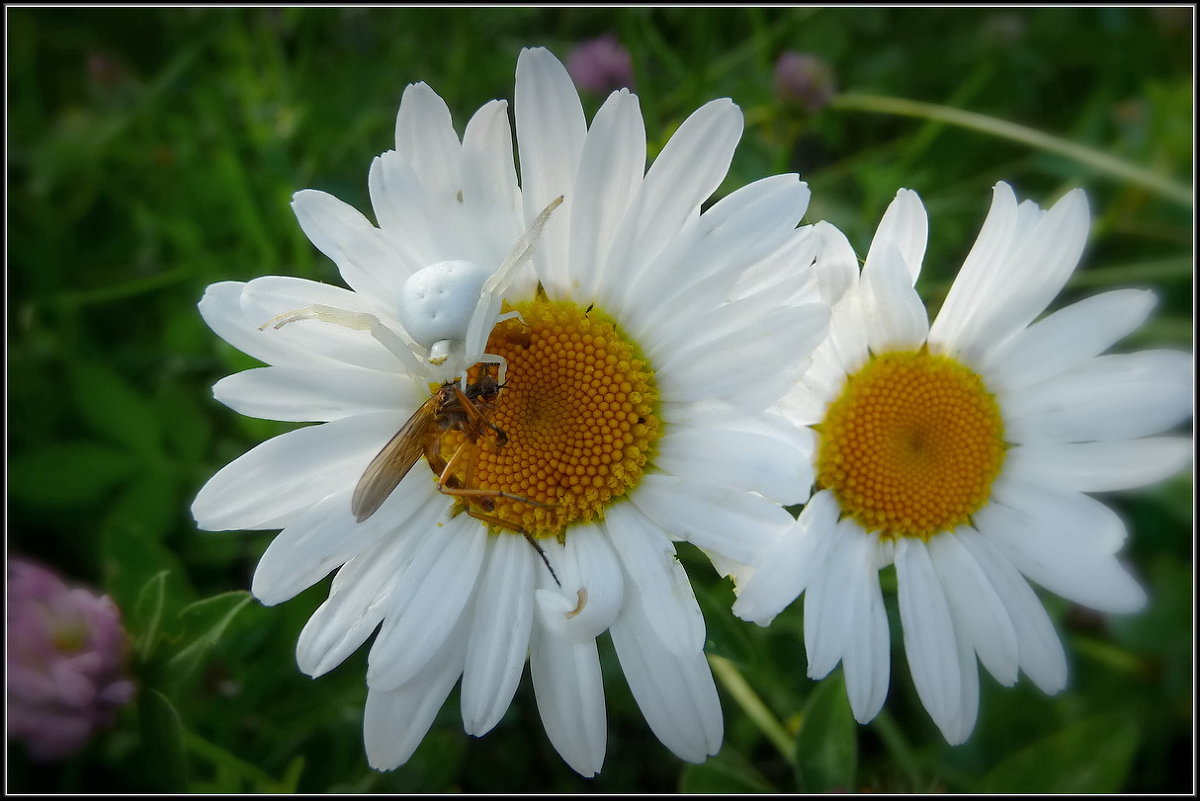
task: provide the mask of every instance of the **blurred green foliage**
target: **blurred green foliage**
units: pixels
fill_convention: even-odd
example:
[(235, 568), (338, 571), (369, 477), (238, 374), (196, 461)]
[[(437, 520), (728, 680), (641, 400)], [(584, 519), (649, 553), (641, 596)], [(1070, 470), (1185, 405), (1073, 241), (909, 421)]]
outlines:
[[(796, 742), (785, 759), (727, 693), (725, 748), (704, 766), (686, 766), (656, 742), (634, 704), (607, 639), (602, 642), (609, 722), (608, 756), (599, 778), (583, 781), (561, 762), (542, 731), (527, 677), (499, 727), (480, 740), (462, 734), (456, 691), (409, 764), (390, 774), (368, 769), (361, 742), (365, 649), (319, 681), (299, 674), (293, 656), (297, 632), (327, 592), (323, 583), (278, 608), (265, 609), (244, 592), (272, 532), (197, 532), (187, 508), (197, 490), (220, 466), (285, 426), (240, 417), (211, 400), (212, 382), (254, 363), (206, 330), (195, 305), (208, 283), (280, 273), (339, 283), (334, 267), (309, 245), (288, 208), (293, 191), (322, 188), (365, 210), (368, 159), (392, 146), (392, 126), (403, 86), (424, 79), (448, 101), (459, 127), (486, 99), (511, 97), (516, 56), (522, 46), (546, 45), (564, 60), (575, 42), (614, 32), (631, 51), (652, 157), (689, 112), (714, 97), (729, 96), (745, 110), (747, 129), (722, 192), (775, 172), (798, 170), (814, 189), (809, 219), (833, 221), (862, 252), (897, 188), (916, 188), (931, 213), (931, 240), (920, 287), (935, 311), (982, 220), (995, 180), (1046, 206), (1071, 186), (1087, 189), (1095, 222), (1085, 266), (1060, 302), (1110, 286), (1149, 286), (1160, 295), (1159, 314), (1122, 347), (1190, 346), (1193, 328), (1193, 206), (1052, 152), (939, 122), (832, 106), (811, 113), (775, 100), (773, 62), (785, 48), (816, 54), (833, 65), (840, 90), (942, 104), (1025, 125), (1126, 161), (1187, 189), (1193, 177), (1193, 9), (583, 8), (134, 9), (6, 8), (8, 68), (8, 551), (36, 557), (114, 596), (130, 629), (140, 693), (118, 724), (65, 766), (35, 766), (10, 744), (8, 789), (20, 792), (288, 792), (438, 791), (609, 792), (828, 790), (996, 792), (1188, 791), (1193, 781), (1192, 481), (1187, 475), (1146, 491), (1108, 497), (1130, 523), (1129, 561), (1150, 589), (1151, 605), (1141, 615), (1111, 619), (1047, 597), (1072, 661), (1071, 687), (1048, 699), (1024, 681), (1007, 690), (983, 677), (979, 726), (965, 746), (947, 747), (916, 699), (893, 629), (893, 681), (885, 712), (868, 727), (852, 723), (837, 672), (822, 684), (805, 679), (799, 603), (763, 630), (731, 617), (731, 591), (691, 549), (682, 552), (709, 624), (710, 650), (731, 660)], [(584, 94), (589, 115), (603, 98)]]

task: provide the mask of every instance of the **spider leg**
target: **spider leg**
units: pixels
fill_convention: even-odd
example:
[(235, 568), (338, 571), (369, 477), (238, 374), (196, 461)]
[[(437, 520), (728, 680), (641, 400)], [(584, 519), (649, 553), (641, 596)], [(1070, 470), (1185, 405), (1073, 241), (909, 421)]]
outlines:
[(373, 315), (362, 312), (354, 312), (322, 304), (314, 304), (277, 315), (258, 327), (261, 332), (269, 327), (277, 330), (288, 324), (304, 320), (316, 320), (341, 326), (348, 329), (369, 331), (373, 337), (414, 372), (421, 371), (413, 347)]

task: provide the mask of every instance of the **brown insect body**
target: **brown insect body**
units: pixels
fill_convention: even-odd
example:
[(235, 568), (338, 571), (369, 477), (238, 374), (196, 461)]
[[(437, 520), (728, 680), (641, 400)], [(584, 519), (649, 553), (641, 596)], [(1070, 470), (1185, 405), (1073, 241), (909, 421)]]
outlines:
[(376, 512), (420, 457), (424, 454), (433, 472), (441, 477), (439, 488), (457, 489), (458, 480), (447, 472), (448, 463), (441, 455), (441, 439), (448, 430), (462, 430), (472, 443), (491, 431), (499, 446), (507, 442), (507, 434), (487, 420), (487, 414), (499, 391), (496, 380), (484, 375), (478, 382), (469, 384), (464, 391), (456, 382), (446, 382), (421, 405), (368, 465), (358, 483), (352, 499), (352, 511), (358, 522), (364, 521)]
[[(424, 402), (371, 461), (360, 478), (352, 497), (351, 510), (358, 522), (366, 520), (378, 510), (422, 455), (438, 479), (438, 491), (460, 498), (467, 514), (490, 524), (521, 533), (537, 551), (558, 584), (558, 580), (545, 554), (532, 535), (521, 527), (491, 515), (494, 498), (502, 497), (537, 506), (544, 504), (499, 490), (469, 487), (472, 470), (468, 465), (466, 487), (453, 472), (460, 458), (474, 459), (476, 443), (485, 436), (492, 436), (497, 447), (503, 446), (508, 438), (506, 433), (487, 419), (501, 388), (495, 378), (484, 373), (476, 383), (468, 383), (464, 391), (456, 382), (446, 382)], [(450, 430), (463, 431), (466, 440), (448, 460), (442, 456), (442, 437)]]

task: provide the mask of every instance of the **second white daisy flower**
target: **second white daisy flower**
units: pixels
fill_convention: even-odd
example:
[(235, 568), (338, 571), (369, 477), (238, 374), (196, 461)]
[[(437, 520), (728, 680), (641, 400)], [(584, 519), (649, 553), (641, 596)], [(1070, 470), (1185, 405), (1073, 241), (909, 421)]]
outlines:
[(1150, 292), (1118, 289), (1081, 301), (1034, 322), (1064, 285), (1080, 258), (1088, 233), (1088, 208), (1082, 191), (1072, 191), (1048, 211), (1017, 201), (1009, 186), (999, 183), (983, 228), (932, 326), (914, 289), (928, 237), (925, 209), (913, 191), (901, 190), (879, 226), (860, 276), (851, 246), (832, 226), (819, 226), (826, 243), (818, 263), (853, 285), (834, 309), (829, 338), (815, 354), (813, 369), (789, 393), (782, 407), (787, 417), (818, 432), (813, 461), (815, 493), (792, 528), (768, 547), (753, 574), (742, 578), (735, 614), (765, 624), (802, 592), (809, 677), (823, 678), (841, 661), (853, 713), (861, 723), (875, 717), (889, 685), (889, 628), (877, 573), (894, 564), (905, 651), (915, 687), (928, 712), (951, 744), (963, 743), (974, 727), (978, 704), (977, 658), (1000, 683), (1011, 686), (1022, 671), (1047, 694), (1064, 688), (1068, 670), (1061, 642), (1029, 582), (1102, 612), (1132, 612), (1144, 605), (1145, 593), (1116, 558), (1126, 537), (1125, 525), (1111, 509), (1084, 493), (1135, 487), (1167, 477), (1190, 461), (1190, 439), (1159, 435), (1189, 418), (1193, 383), (1192, 355), (1166, 350), (1100, 355), (1143, 322), (1154, 304)]

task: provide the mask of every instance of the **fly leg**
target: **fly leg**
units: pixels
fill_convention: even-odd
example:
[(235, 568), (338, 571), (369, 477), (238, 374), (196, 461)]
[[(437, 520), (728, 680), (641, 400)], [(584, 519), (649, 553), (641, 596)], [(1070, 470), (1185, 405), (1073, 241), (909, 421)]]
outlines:
[(460, 387), (455, 386), (453, 389), (458, 403), (466, 417), (469, 428), (463, 427), (469, 439), (478, 440), (482, 434), (484, 428), (489, 429), (494, 433), (497, 448), (507, 443), (508, 438), (506, 433), (501, 428), (490, 422), (480, 410), (470, 400)]
[(553, 508), (553, 504), (544, 503), (498, 489), (489, 489), (467, 488), (455, 485), (460, 483), (453, 473), (454, 469), (465, 451), (473, 443), (467, 442), (459, 446), (451, 458), (444, 463), (438, 482), (439, 491), (452, 496), (464, 498), (468, 501), (474, 499), (488, 499), (503, 498), (540, 508)]
[(467, 511), (468, 515), (494, 526), (502, 528), (521, 534), (539, 555), (557, 585), (561, 588), (561, 584), (544, 551), (533, 536), (526, 530), (501, 518), (472, 509), (468, 506)]

